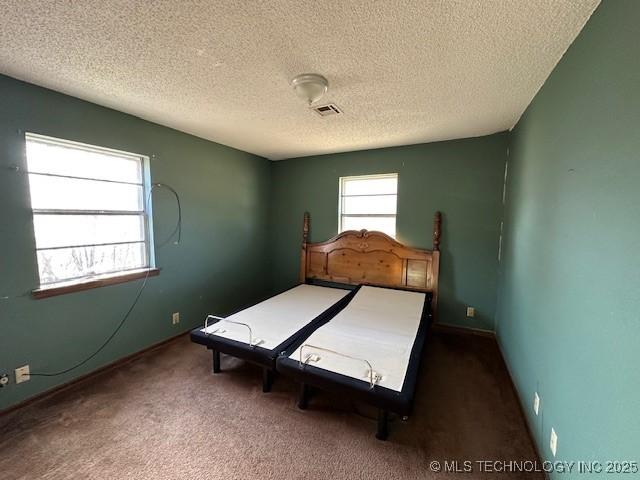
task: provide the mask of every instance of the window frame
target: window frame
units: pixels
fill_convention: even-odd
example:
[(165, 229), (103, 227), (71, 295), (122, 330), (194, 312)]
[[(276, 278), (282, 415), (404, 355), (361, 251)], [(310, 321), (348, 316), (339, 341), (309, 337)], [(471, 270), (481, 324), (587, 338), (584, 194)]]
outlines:
[[(88, 144), (25, 131), (25, 162), (28, 167), (27, 142), (32, 141), (57, 146), (127, 158), (139, 162), (141, 174), (141, 183), (70, 175), (45, 173), (27, 171), (28, 176), (36, 175), (84, 181), (91, 181), (140, 186), (142, 190), (142, 210), (132, 211), (67, 209), (53, 208), (35, 208), (30, 204), (34, 243), (35, 262), (37, 267), (38, 285), (32, 292), (33, 298), (44, 298), (56, 295), (125, 282), (160, 274), (156, 267), (153, 228), (152, 202), (150, 193), (152, 189), (150, 170), (150, 160), (148, 156), (131, 152)], [(77, 244), (45, 248), (38, 248), (37, 243), (34, 216), (39, 214), (62, 215), (129, 215), (141, 217), (143, 225), (143, 240), (130, 242), (109, 242), (93, 244)], [(37, 252), (41, 250), (48, 250), (79, 247), (91, 247), (124, 244), (140, 243), (144, 244), (144, 257), (143, 266), (98, 274), (90, 274), (48, 283), (43, 283), (41, 278)], [(31, 199), (31, 185), (29, 181), (29, 196)]]
[[(397, 206), (399, 174), (397, 172), (393, 173), (377, 174), (365, 175), (343, 176), (339, 177), (338, 215), (338, 234), (344, 233), (343, 224), (343, 217), (367, 217), (390, 218), (394, 218), (394, 234), (389, 236), (395, 240), (397, 237), (397, 218), (398, 210)], [(343, 213), (344, 209), (344, 199), (350, 197), (356, 197), (359, 196), (366, 196), (370, 197), (379, 196), (396, 196), (396, 208), (394, 214), (347, 214)], [(396, 194), (377, 194), (355, 195), (344, 195), (344, 182), (350, 180), (361, 180), (386, 179), (389, 178), (394, 178), (396, 181)]]

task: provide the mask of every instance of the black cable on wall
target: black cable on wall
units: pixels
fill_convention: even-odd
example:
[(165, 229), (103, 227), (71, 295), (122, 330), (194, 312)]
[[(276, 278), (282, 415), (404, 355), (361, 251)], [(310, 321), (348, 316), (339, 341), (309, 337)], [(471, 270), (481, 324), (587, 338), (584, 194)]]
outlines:
[[(74, 365), (63, 370), (52, 372), (32, 372), (28, 376), (39, 377), (54, 377), (68, 373), (84, 365), (100, 353), (113, 340), (124, 325), (137, 304), (145, 289), (150, 272), (148, 268), (142, 284), (137, 292), (131, 305), (115, 329), (107, 339), (103, 342), (101, 346), (90, 355)], [(176, 245), (180, 244), (182, 232), (182, 212), (179, 194), (171, 186), (161, 183), (154, 183), (150, 188), (147, 201), (148, 204), (152, 194), (156, 187), (168, 189), (174, 194), (178, 209), (178, 217), (176, 226), (168, 238), (157, 247), (159, 249), (169, 243), (173, 237), (177, 234), (177, 238), (174, 243)]]

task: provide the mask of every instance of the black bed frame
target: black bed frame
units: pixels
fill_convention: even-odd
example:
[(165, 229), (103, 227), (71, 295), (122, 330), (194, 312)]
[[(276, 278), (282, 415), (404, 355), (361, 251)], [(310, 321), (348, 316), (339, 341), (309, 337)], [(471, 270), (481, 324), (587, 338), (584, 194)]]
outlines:
[[(285, 351), (290, 345), (298, 340), (307, 338), (315, 330), (326, 323), (344, 308), (358, 291), (359, 286), (330, 284), (318, 282), (307, 282), (307, 283), (352, 291), (319, 315), (302, 328), (273, 349), (268, 349), (258, 346), (251, 346), (246, 343), (233, 340), (214, 335), (204, 333), (201, 326), (190, 332), (191, 341), (205, 346), (212, 351), (213, 361), (213, 374), (221, 372), (220, 359), (220, 352), (224, 353), (244, 360), (262, 367), (263, 375), (263, 392), (270, 392), (276, 368), (276, 360), (281, 352)], [(232, 313), (236, 313), (264, 301), (264, 299), (249, 306), (238, 310)], [(281, 292), (281, 294), (300, 285), (297, 285)], [(218, 322), (213, 322), (208, 325), (214, 325)]]
[(277, 371), (300, 382), (300, 393), (298, 403), (299, 409), (307, 409), (311, 388), (315, 387), (327, 391), (337, 393), (373, 406), (378, 408), (378, 421), (376, 437), (381, 440), (386, 440), (388, 436), (388, 418), (390, 412), (397, 414), (404, 418), (408, 417), (411, 412), (423, 352), (433, 315), (431, 305), (432, 293), (425, 293), (426, 296), (419, 326), (413, 345), (403, 386), (401, 392), (377, 385), (372, 388), (368, 382), (326, 370), (307, 364), (300, 365), (299, 360), (288, 357), (310, 336), (312, 332), (305, 336), (300, 336), (279, 355), (276, 362)]

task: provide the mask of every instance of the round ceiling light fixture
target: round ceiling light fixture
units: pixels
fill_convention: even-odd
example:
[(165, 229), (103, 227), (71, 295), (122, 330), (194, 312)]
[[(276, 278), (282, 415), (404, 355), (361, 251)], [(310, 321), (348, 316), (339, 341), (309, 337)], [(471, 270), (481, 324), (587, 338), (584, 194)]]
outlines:
[(327, 92), (329, 84), (326, 78), (318, 74), (311, 74), (307, 73), (296, 76), (290, 83), (299, 97), (307, 101), (310, 105), (318, 100)]

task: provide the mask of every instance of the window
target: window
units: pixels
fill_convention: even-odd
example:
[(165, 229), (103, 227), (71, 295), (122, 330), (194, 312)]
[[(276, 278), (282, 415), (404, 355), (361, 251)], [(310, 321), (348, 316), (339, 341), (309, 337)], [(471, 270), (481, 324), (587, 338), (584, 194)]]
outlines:
[(64, 282), (82, 282), (153, 267), (153, 258), (151, 250), (151, 218), (149, 214), (148, 158), (142, 156), (26, 133), (26, 146), (28, 171), (40, 288), (52, 287)]
[(395, 238), (396, 232), (397, 186), (398, 174), (392, 174), (346, 177), (340, 177), (339, 222), (339, 228), (340, 232), (348, 230), (359, 230), (363, 229), (381, 231)]

